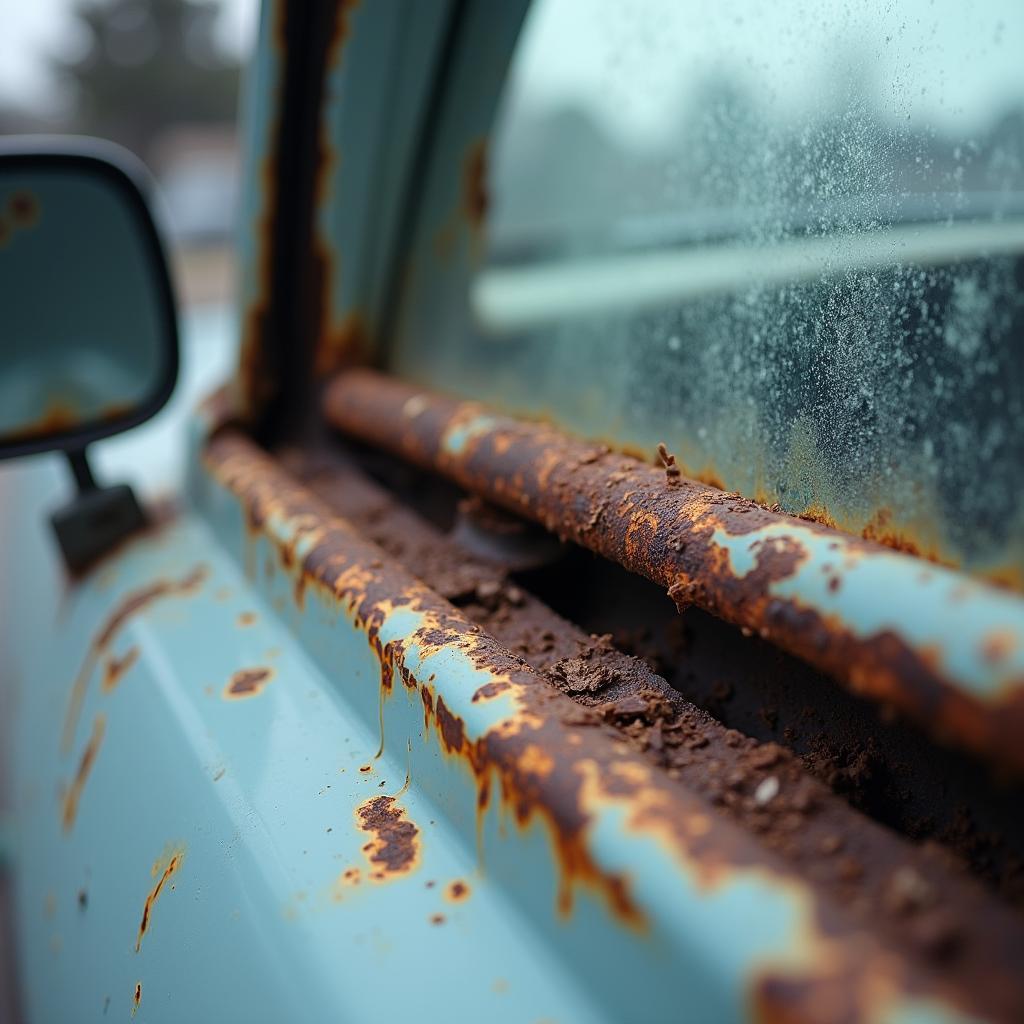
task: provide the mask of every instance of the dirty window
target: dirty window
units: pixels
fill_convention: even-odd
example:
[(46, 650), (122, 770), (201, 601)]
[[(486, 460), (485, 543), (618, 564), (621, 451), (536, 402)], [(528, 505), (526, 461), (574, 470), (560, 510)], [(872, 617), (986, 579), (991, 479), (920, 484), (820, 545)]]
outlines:
[(1024, 241), (1024, 6), (1018, 0), (869, 2), (708, 3), (703, 0), (540, 0), (527, 18), (490, 142), (488, 248), (470, 289), (471, 332), (438, 340), (429, 357), (447, 387), (495, 397), (506, 406), (553, 416), (578, 431), (648, 448), (665, 439), (692, 473), (762, 500), (997, 575), (1019, 575), (1024, 541), (1024, 391), (1021, 284)]

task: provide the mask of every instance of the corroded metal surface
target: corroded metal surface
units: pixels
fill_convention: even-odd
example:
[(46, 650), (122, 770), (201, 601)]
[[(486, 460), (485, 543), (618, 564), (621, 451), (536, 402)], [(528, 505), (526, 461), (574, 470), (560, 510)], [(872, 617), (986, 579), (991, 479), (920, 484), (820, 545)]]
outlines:
[(284, 95), (284, 36), (287, 0), (267, 0), (262, 7), (258, 42), (254, 59), (248, 68), (243, 103), (242, 130), (246, 170), (239, 221), (240, 355), (233, 399), (250, 419), (259, 415), (273, 395), (273, 382), (265, 378), (269, 362), (267, 350), (270, 343), (270, 300), (278, 188), (278, 140)]
[[(427, 4), (371, 4), (334, 0), (334, 23), (326, 64), (316, 128), (316, 174), (313, 198), (312, 283), (315, 312), (313, 374), (319, 377), (364, 360), (379, 329), (408, 182), (414, 169), (418, 133), (429, 102), (442, 40), (454, 7), (448, 0)], [(399, 77), (404, 87), (395, 88)]]
[[(221, 490), (203, 497), (214, 508), (236, 500), (256, 543), (270, 551), (287, 578), (297, 621), (311, 627), (326, 615), (336, 615), (334, 628), (362, 632), (379, 662), (379, 681), (368, 680), (361, 706), (372, 709), (379, 695), (384, 749), (384, 707), (418, 705), (425, 742), (434, 744), (439, 761), (412, 761), (411, 776), (417, 794), (430, 796), (470, 841), (483, 822), (487, 876), (536, 920), (546, 915), (538, 896), (548, 890), (537, 862), (527, 871), (520, 846), (527, 836), (545, 835), (556, 884), (549, 928), (583, 920), (600, 933), (602, 955), (575, 966), (600, 997), (621, 1000), (630, 995), (601, 965), (616, 961), (637, 988), (665, 1015), (681, 983), (705, 1019), (736, 1017), (738, 1003), (765, 1020), (880, 1019), (929, 1010), (937, 1017), (962, 1012), (1013, 1014), (1019, 997), (1012, 948), (990, 958), (987, 984), (964, 992), (941, 971), (904, 960), (869, 930), (853, 926), (841, 906), (821, 898), (797, 875), (698, 797), (670, 784), (666, 777), (598, 729), (565, 723), (577, 706), (543, 684), (526, 665), (384, 555), (239, 435), (220, 433), (206, 447), (206, 466)], [(396, 863), (406, 863), (411, 829), (398, 829), (402, 815), (392, 803), (365, 809), (392, 833)], [(487, 827), (496, 812), (506, 824), (497, 830)]]
[(1024, 766), (1024, 599), (952, 572), (814, 523), (772, 512), (752, 502), (676, 475), (671, 467), (655, 468), (595, 445), (574, 441), (555, 429), (493, 414), (478, 404), (453, 401), (365, 370), (336, 377), (324, 401), (328, 417), (335, 426), (449, 477), (465, 487), (657, 582), (681, 607), (692, 603), (758, 634), (845, 682), (851, 689), (911, 716), (940, 740), (972, 750), (1019, 772)]
[[(557, 614), (492, 561), (483, 563), (462, 545), (459, 531), (447, 535), (362, 472), (347, 452), (288, 452), (286, 467), (338, 513), (507, 648), (583, 706), (569, 722), (605, 730), (685, 788), (708, 800), (716, 812), (735, 821), (799, 873), (819, 894), (840, 900), (851, 916), (909, 954), (937, 958), (945, 971), (967, 977), (977, 970), (984, 976), (988, 943), (1016, 942), (1010, 934), (996, 939), (995, 922), (1002, 919), (1015, 929), (994, 896), (970, 885), (934, 843), (922, 845), (921, 818), (958, 823), (951, 849), (988, 877), (995, 859), (995, 835), (1009, 836), (1019, 815), (1018, 798), (988, 828), (970, 829), (970, 818), (984, 807), (989, 786), (983, 785), (957, 797), (956, 779), (944, 776), (945, 798), (920, 808), (904, 828), (915, 836), (912, 843), (851, 808), (844, 797), (830, 791), (818, 764), (806, 765), (776, 742), (758, 743), (697, 709), (642, 660), (617, 650), (607, 635), (591, 635)], [(586, 591), (598, 581), (580, 573), (579, 561), (606, 572), (616, 620), (647, 583), (602, 560), (582, 557), (574, 562), (563, 558), (554, 572), (564, 574), (566, 589)], [(762, 643), (733, 634), (729, 651), (747, 651), (743, 680), (749, 690), (768, 669)], [(861, 772), (885, 785), (874, 739), (888, 728), (876, 721), (863, 732)], [(904, 807), (903, 786), (919, 789), (927, 764), (900, 764), (890, 786), (895, 804)], [(1021, 844), (1011, 845), (1004, 863), (1003, 894), (1013, 894)], [(685, 653), (671, 664), (686, 674), (699, 635), (688, 636)], [(914, 760), (937, 762), (957, 775), (934, 748)], [(487, 700), (501, 692), (502, 684), (493, 682), (473, 697)], [(407, 497), (425, 482), (410, 480), (401, 493)], [(830, 706), (843, 694), (821, 693)], [(790, 662), (791, 683), (801, 667)], [(624, 593), (623, 580), (633, 585), (633, 594)], [(406, 478), (409, 467), (395, 467)], [(725, 662), (719, 647), (716, 662)]]

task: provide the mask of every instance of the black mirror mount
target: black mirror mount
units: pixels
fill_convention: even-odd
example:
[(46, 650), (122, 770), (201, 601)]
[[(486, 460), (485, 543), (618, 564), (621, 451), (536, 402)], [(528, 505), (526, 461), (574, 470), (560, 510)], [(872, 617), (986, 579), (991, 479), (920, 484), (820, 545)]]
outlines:
[(51, 514), (50, 521), (67, 567), (73, 575), (84, 571), (119, 541), (145, 527), (149, 521), (130, 486), (123, 484), (100, 487), (93, 476), (84, 448), (65, 451), (77, 488), (77, 493), (71, 501)]

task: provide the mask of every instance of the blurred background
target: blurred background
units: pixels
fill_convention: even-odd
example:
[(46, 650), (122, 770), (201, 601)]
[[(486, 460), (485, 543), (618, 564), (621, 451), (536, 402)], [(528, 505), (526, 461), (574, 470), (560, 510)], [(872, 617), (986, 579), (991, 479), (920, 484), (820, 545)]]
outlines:
[(227, 304), (234, 290), (233, 235), (238, 199), (239, 171), (237, 116), (242, 70), (255, 37), (259, 0), (13, 0), (4, 4), (0, 51), (0, 134), (65, 133), (95, 135), (116, 141), (142, 158), (156, 178), (161, 196), (159, 210), (173, 253), (179, 299), (187, 306)]

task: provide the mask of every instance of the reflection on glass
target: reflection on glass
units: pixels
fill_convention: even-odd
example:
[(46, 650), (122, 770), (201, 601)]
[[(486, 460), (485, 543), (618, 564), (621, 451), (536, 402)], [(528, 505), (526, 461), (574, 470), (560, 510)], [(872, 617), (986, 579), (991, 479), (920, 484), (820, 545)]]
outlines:
[(124, 418), (152, 401), (168, 379), (170, 354), (166, 307), (149, 238), (140, 227), (140, 217), (105, 176), (72, 169), (52, 170), (0, 170), (0, 305), (4, 315), (0, 336), (0, 443), (34, 440)]
[(672, 0), (625, 5), (599, 0), (542, 0), (531, 12), (507, 87), (492, 149), (493, 212), (487, 265), (471, 289), (474, 314), (488, 344), (442, 345), (437, 373), (454, 372), (465, 391), (492, 389), (508, 404), (553, 415), (578, 429), (646, 447), (667, 439), (690, 471), (762, 499), (1005, 576), (1024, 567), (1024, 377), (1021, 255), (1024, 247), (1024, 4), (1005, 0), (968, 5), (921, 0), (858, 4), (785, 0), (760, 5)]

